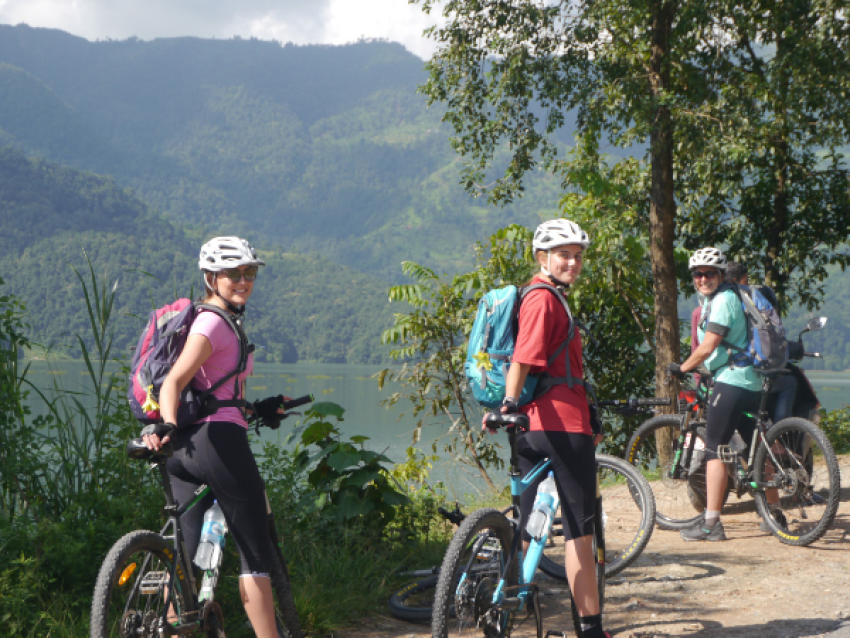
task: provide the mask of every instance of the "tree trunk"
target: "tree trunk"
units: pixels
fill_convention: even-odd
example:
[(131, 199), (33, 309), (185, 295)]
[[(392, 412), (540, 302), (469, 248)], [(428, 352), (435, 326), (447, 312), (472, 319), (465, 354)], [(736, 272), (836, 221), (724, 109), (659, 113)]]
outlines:
[(676, 6), (670, 2), (657, 2), (653, 19), (650, 86), (656, 100), (650, 137), (651, 171), (650, 229), (650, 252), (654, 285), (656, 361), (656, 396), (673, 395), (675, 400), (675, 386), (665, 386), (664, 370), (669, 362), (679, 362), (680, 356), (677, 304), (678, 295), (674, 261), (674, 246), (676, 211), (674, 196), (673, 165), (673, 123), (670, 109), (659, 101), (670, 84), (669, 61), (669, 37)]

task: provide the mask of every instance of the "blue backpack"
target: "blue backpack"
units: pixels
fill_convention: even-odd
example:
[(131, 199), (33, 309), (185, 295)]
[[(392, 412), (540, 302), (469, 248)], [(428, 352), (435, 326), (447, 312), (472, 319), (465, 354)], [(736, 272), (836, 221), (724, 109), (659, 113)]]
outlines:
[(523, 298), (530, 292), (537, 289), (550, 290), (562, 303), (569, 320), (568, 336), (547, 361), (547, 368), (564, 351), (566, 359), (566, 378), (554, 378), (546, 372), (528, 376), (518, 401), (518, 405), (523, 405), (537, 398), (557, 384), (567, 383), (571, 388), (574, 383), (584, 384), (584, 380), (570, 376), (570, 362), (567, 347), (574, 336), (576, 323), (564, 296), (553, 286), (539, 283), (519, 288), (512, 285), (490, 291), (481, 298), (470, 335), (464, 371), (475, 399), (484, 406), (494, 408), (501, 405), (505, 396), (505, 383), (518, 332), (519, 308)]
[(774, 370), (784, 368), (788, 361), (788, 345), (784, 328), (778, 311), (770, 300), (775, 297), (765, 286), (728, 284), (741, 301), (747, 322), (748, 342), (744, 349), (730, 343), (724, 339), (721, 343), (726, 347), (731, 365), (738, 367), (752, 366), (760, 370)]

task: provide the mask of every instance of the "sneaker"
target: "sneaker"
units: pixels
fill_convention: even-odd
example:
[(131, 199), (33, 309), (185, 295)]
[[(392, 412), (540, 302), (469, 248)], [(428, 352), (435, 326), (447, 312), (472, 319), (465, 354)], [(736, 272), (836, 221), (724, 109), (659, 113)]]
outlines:
[[(785, 515), (780, 511), (772, 511), (772, 516), (778, 525), (783, 528), (787, 529), (787, 521)], [(766, 520), (762, 519), (759, 525), (759, 530), (766, 532), (772, 532), (772, 530), (768, 524)]]
[(685, 529), (680, 532), (681, 538), (686, 541), (723, 541), (727, 540), (722, 523), (718, 520), (712, 527), (707, 527), (703, 521), (691, 528)]
[(800, 504), (806, 507), (810, 507), (823, 504), (827, 501), (825, 498), (813, 492), (809, 492), (800, 496)]

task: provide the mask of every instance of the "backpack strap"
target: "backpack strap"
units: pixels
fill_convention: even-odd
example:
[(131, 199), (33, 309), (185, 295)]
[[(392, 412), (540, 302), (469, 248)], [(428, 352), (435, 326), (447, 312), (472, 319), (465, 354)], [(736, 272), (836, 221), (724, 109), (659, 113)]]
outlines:
[[(247, 400), (238, 398), (241, 390), (239, 386), (239, 375), (247, 369), (247, 357), (254, 349), (253, 344), (248, 344), (247, 337), (242, 329), (241, 325), (230, 313), (215, 305), (209, 304), (195, 303), (196, 312), (205, 311), (214, 312), (226, 322), (233, 330), (237, 337), (239, 345), (239, 360), (236, 369), (221, 378), (209, 388), (198, 395), (202, 405), (199, 417), (205, 417), (215, 413), (218, 409), (226, 407), (236, 407), (243, 413), (248, 404)], [(234, 381), (234, 388), (233, 399), (227, 400), (220, 400), (212, 393), (232, 377)]]
[(520, 300), (524, 299), (527, 294), (536, 289), (546, 289), (553, 293), (562, 304), (567, 314), (569, 324), (567, 337), (547, 360), (548, 369), (561, 353), (565, 352), (566, 376), (559, 378), (548, 376), (542, 377), (537, 387), (541, 389), (538, 395), (541, 395), (553, 386), (565, 383), (572, 389), (575, 383), (585, 383), (582, 379), (571, 375), (571, 369), (568, 346), (575, 336), (575, 327), (577, 322), (574, 318), (567, 301), (561, 291), (553, 286), (543, 283), (536, 283), (521, 289)]

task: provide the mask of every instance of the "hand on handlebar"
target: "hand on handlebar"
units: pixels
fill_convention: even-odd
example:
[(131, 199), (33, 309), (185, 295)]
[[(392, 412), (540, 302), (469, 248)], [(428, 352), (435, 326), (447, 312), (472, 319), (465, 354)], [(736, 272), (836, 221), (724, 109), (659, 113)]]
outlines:
[[(503, 402), (502, 406), (498, 409), (498, 413), (505, 414), (516, 414), (519, 412), (517, 403), (513, 397), (506, 397)], [(488, 422), (488, 415), (495, 413), (496, 411), (486, 413), (482, 419), (482, 431), (487, 431), (492, 434), (496, 432), (496, 428), (492, 427)]]
[(292, 400), (291, 398), (283, 395), (277, 395), (257, 401), (253, 403), (253, 413), (257, 419), (259, 419), (263, 425), (272, 429), (277, 429), (280, 425), (282, 420), (289, 416), (284, 407), (284, 403)]
[(687, 372), (682, 370), (680, 364), (675, 362), (671, 362), (665, 369), (666, 377), (675, 377), (680, 380), (686, 379)]

